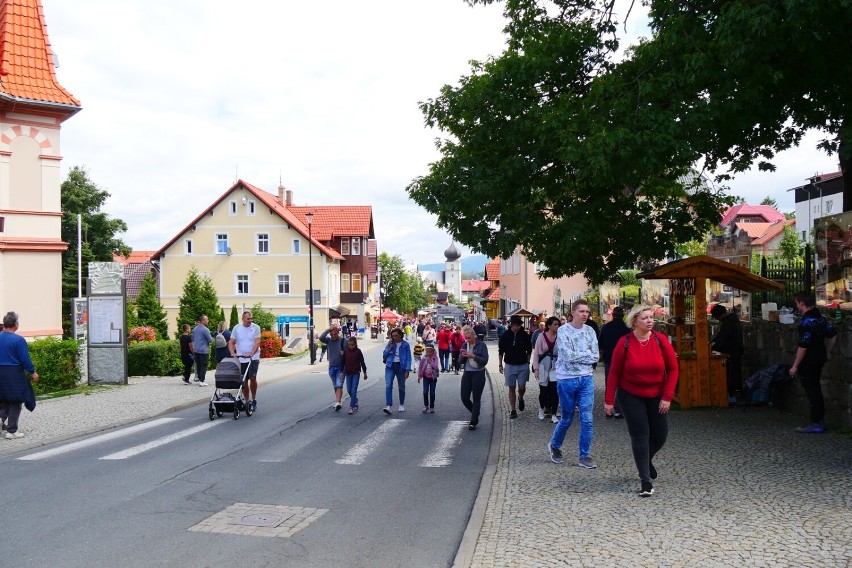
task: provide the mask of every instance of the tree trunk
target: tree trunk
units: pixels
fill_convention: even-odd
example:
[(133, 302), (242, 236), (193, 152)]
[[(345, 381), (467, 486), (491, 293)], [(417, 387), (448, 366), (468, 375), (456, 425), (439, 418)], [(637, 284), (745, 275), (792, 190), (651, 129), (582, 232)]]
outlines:
[(839, 150), (838, 152), (840, 168), (843, 178), (844, 189), (843, 190), (843, 212), (852, 211), (852, 140), (846, 139), (841, 130)]

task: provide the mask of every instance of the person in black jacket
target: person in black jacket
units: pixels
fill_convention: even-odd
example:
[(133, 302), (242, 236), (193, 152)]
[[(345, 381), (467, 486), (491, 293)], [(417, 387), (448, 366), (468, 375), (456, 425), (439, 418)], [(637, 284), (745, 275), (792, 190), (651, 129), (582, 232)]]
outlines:
[(726, 364), (727, 386), (730, 405), (737, 405), (736, 392), (742, 388), (742, 359), (744, 351), (742, 332), (739, 318), (734, 309), (729, 314), (722, 304), (716, 304), (711, 310), (712, 317), (720, 322), (719, 329), (710, 341), (710, 345), (713, 350), (729, 355)]
[(510, 419), (517, 419), (516, 402), (517, 393), (517, 409), (523, 411), (525, 407), (524, 398), (526, 384), (529, 378), (532, 347), (530, 335), (523, 327), (523, 320), (517, 315), (511, 317), (509, 329), (498, 339), (498, 352), (499, 372), (505, 375), (505, 386), (509, 387)]
[[(615, 306), (612, 311), (612, 320), (602, 326), (599, 339), (599, 344), (605, 370), (605, 384), (607, 382), (613, 354), (616, 345), (620, 339), (630, 331), (630, 330), (624, 322), (624, 309), (620, 306)], [(616, 399), (613, 415), (606, 415), (606, 418), (611, 418), (622, 419), (623, 415)]]

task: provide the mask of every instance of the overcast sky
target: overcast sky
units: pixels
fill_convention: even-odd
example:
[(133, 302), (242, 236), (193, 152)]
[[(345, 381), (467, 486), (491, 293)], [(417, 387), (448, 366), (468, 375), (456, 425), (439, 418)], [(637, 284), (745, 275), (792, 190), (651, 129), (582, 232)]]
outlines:
[[(51, 44), (59, 59), (58, 80), (80, 101), (84, 109), (62, 126), (63, 179), (71, 166), (86, 166), (93, 181), (113, 195), (104, 209), (130, 226), (123, 239), (136, 250), (158, 249), (239, 178), (275, 194), (280, 178), (299, 204), (372, 204), (379, 249), (402, 257), (407, 264), (441, 261), (450, 239), (423, 210), (408, 199), (405, 187), (439, 157), (433, 142), (439, 133), (425, 129), (418, 102), (436, 96), (442, 86), (469, 72), (469, 60), (500, 54), (503, 48), (501, 5), (471, 8), (461, 0), (328, 0), (320, 2), (244, 0), (237, 2), (214, 0), (42, 0)], [(778, 173), (748, 173), (731, 183), (732, 191), (755, 204), (771, 193), (785, 212), (794, 208), (792, 193), (783, 192), (813, 174), (837, 171), (837, 159), (812, 149), (820, 136), (814, 133), (801, 148), (778, 157)]]

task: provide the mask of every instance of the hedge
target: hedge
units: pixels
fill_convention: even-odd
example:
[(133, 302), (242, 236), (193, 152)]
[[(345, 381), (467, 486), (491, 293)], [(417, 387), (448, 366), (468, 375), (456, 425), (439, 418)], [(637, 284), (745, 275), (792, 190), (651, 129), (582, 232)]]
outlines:
[(80, 378), (80, 373), (77, 365), (78, 351), (78, 342), (74, 340), (61, 340), (54, 338), (45, 338), (29, 342), (29, 351), (36, 370), (39, 375), (39, 382), (34, 384), (34, 391), (38, 395), (75, 388)]
[(144, 342), (128, 345), (128, 376), (173, 376), (182, 375), (183, 365), (181, 361), (179, 341), (174, 340), (157, 340), (159, 341)]

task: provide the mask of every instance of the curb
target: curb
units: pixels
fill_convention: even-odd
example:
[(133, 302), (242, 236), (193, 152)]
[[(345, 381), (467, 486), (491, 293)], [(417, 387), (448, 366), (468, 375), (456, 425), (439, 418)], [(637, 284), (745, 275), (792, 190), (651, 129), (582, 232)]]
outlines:
[(492, 425), (491, 440), (485, 469), (482, 476), (479, 489), (464, 533), (452, 565), (453, 568), (467, 568), (471, 565), (476, 547), (485, 519), (488, 504), (493, 487), (499, 460), (499, 451), (502, 441), (503, 419), (503, 413), (498, 411), (499, 393), (489, 371), (486, 368), (492, 397)]

